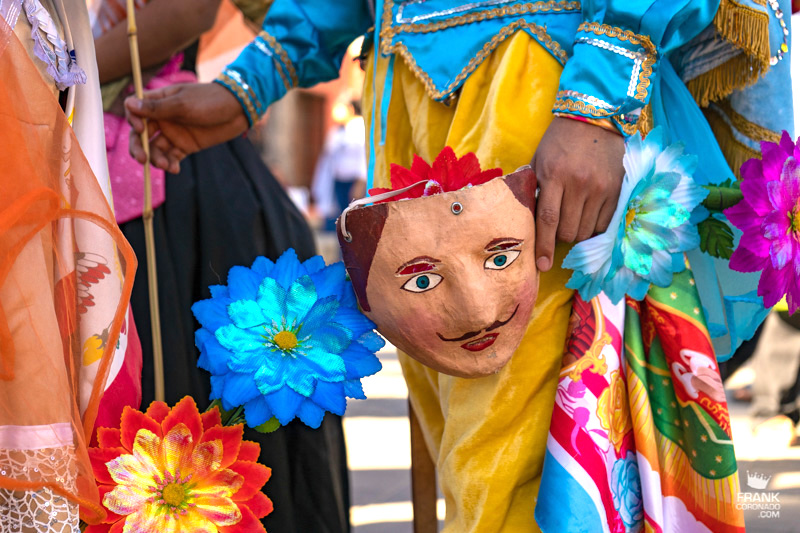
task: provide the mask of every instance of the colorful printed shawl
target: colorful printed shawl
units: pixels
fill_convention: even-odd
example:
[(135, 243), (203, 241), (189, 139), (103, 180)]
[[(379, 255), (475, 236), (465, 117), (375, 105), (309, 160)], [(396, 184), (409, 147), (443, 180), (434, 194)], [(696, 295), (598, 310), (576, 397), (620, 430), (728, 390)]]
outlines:
[[(0, 324), (0, 524), (45, 532), (77, 528), (79, 511), (88, 522), (98, 522), (105, 517), (86, 450), (96, 418), (107, 416), (124, 401), (139, 403), (135, 357), (141, 357), (132, 323), (125, 323), (136, 260), (113, 219), (103, 145), (101, 105), (93, 45), (83, 0), (56, 1), (60, 20), (69, 31), (66, 40), (90, 82), (72, 87), (67, 94), (67, 116), (5, 19), (0, 17), (0, 126), (4, 144), (0, 154)], [(123, 388), (108, 389), (111, 381)]]
[(543, 475), (535, 513), (537, 522), (544, 532), (613, 532), (644, 531), (681, 533), (707, 531), (716, 533), (744, 531), (743, 513), (734, 506), (739, 487), (729, 418), (722, 382), (690, 269), (676, 276), (671, 288), (651, 288), (645, 300), (613, 304), (602, 294), (588, 303), (575, 294), (570, 336), (566, 347), (549, 434)]

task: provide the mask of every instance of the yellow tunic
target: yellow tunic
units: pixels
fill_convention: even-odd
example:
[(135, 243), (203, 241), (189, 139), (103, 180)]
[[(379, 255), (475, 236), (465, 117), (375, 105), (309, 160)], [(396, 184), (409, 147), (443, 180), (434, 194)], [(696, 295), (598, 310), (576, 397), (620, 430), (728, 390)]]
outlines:
[[(533, 517), (557, 381), (571, 307), (572, 291), (564, 287), (570, 273), (558, 268), (568, 248), (562, 245), (557, 250), (553, 270), (541, 276), (538, 300), (526, 335), (510, 363), (495, 376), (477, 379), (456, 378), (433, 371), (400, 353), (400, 360), (408, 385), (411, 402), (419, 417), (428, 447), (436, 463), (439, 481), (446, 503), (445, 533), (539, 532)], [(375, 146), (375, 186), (387, 187), (390, 162), (409, 167), (415, 152), (430, 163), (447, 144), (460, 156), (473, 150), (484, 168), (501, 167), (506, 174), (529, 162), (550, 122), (562, 66), (528, 34), (519, 31), (498, 47), (466, 81), (457, 99), (448, 105), (433, 101), (426, 95), (424, 85), (398, 56), (395, 63), (385, 142)], [(375, 77), (375, 102), (380, 106), (389, 59), (380, 56)], [(364, 116), (370, 121), (373, 98), (373, 59), (369, 59), (364, 100)]]

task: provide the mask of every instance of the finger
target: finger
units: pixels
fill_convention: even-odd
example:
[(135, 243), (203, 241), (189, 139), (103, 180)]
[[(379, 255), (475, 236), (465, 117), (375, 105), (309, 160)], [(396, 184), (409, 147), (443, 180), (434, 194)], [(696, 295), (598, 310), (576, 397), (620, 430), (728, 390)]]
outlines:
[(186, 153), (174, 146), (167, 154), (170, 164), (169, 168), (169, 172), (173, 174), (178, 174), (180, 171), (180, 162), (186, 157)]
[(616, 202), (610, 200), (606, 200), (601, 208), (599, 213), (595, 230), (598, 233), (603, 233), (608, 229), (616, 209)]
[(127, 106), (125, 110), (127, 120), (130, 125), (135, 133), (140, 134), (144, 129), (144, 121), (140, 117), (133, 114), (128, 111)]
[(125, 101), (125, 107), (127, 115), (155, 119), (170, 119), (175, 117), (181, 115), (185, 108), (184, 101), (176, 91), (177, 86), (173, 86), (146, 92), (141, 99), (134, 97), (128, 97)]
[(140, 135), (133, 131), (131, 131), (129, 137), (129, 153), (135, 160), (141, 164), (144, 164), (146, 161), (146, 155), (142, 143)]
[(151, 153), (151, 160), (156, 167), (165, 170), (169, 170), (170, 164), (168, 154), (172, 147), (172, 144), (163, 136), (157, 136), (151, 143), (150, 147)]
[(562, 197), (562, 201), (559, 219), (558, 228), (556, 234), (558, 241), (571, 243), (575, 241), (577, 236), (578, 230), (581, 220), (582, 213), (586, 200), (585, 195), (574, 191), (565, 191)]
[(604, 204), (602, 197), (598, 195), (590, 195), (587, 199), (583, 207), (579, 224), (575, 238), (576, 242), (580, 242), (589, 238), (595, 233), (599, 216), (601, 209)]
[(538, 270), (546, 272), (551, 268), (552, 264), (555, 245), (556, 232), (559, 224), (560, 213), (563, 191), (562, 186), (556, 182), (542, 184), (537, 204), (536, 215), (536, 258)]

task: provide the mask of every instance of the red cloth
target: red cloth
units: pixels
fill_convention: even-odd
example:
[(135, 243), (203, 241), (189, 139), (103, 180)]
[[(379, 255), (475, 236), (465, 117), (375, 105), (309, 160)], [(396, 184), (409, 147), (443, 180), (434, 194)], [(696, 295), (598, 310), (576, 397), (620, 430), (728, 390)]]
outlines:
[[(127, 405), (137, 410), (140, 406), (142, 398), (141, 375), (143, 361), (141, 345), (133, 318), (133, 314), (129, 308), (126, 322), (123, 325), (123, 333), (127, 332), (127, 347), (122, 364), (115, 376), (109, 376), (109, 383), (101, 399), (93, 433), (91, 439), (91, 446), (97, 446), (97, 429), (103, 427), (114, 428), (119, 427), (123, 410)], [(112, 365), (111, 373), (115, 370)]]

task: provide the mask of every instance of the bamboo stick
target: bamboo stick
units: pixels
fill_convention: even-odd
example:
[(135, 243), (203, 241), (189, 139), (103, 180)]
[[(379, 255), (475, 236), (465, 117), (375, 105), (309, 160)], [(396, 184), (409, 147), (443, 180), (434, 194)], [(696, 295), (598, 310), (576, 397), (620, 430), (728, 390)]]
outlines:
[[(146, 157), (146, 161), (144, 165), (144, 203), (143, 216), (146, 250), (146, 259), (149, 291), (150, 315), (153, 349), (155, 390), (155, 399), (161, 401), (165, 400), (164, 383), (163, 356), (160, 322), (160, 313), (158, 297), (158, 279), (157, 274), (153, 224), (152, 187), (150, 167), (150, 150), (147, 120), (145, 118), (141, 140)], [(127, 0), (127, 11), (128, 33), (135, 93), (140, 100), (143, 96), (143, 88), (141, 66), (138, 45), (134, 0)]]

